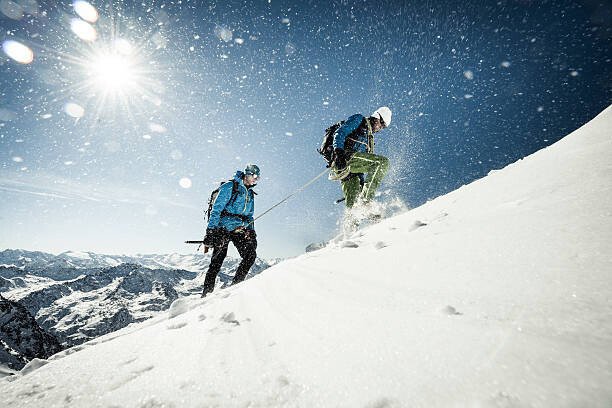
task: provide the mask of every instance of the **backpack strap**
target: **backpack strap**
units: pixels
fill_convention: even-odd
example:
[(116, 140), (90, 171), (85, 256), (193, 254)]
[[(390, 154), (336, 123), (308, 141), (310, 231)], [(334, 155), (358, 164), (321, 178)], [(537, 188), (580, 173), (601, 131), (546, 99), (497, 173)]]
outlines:
[(368, 117), (365, 117), (365, 121), (367, 126), (367, 152), (369, 153), (373, 153), (374, 151), (374, 141), (372, 127)]
[(239, 191), (239, 186), (237, 181), (233, 179), (231, 180), (229, 180), (233, 183), (232, 190), (232, 194), (229, 201), (228, 200), (228, 205), (234, 203), (238, 195)]
[[(236, 217), (246, 222), (251, 221), (251, 217), (245, 215), (232, 213), (230, 212), (225, 209), (220, 213), (221, 217), (227, 216), (232, 217)], [(232, 191), (232, 195), (227, 205), (233, 203), (236, 199), (238, 195), (239, 191), (239, 186), (238, 182), (232, 179), (233, 184)], [(257, 194), (254, 190), (250, 190), (253, 194)], [(248, 190), (247, 193), (248, 195)]]

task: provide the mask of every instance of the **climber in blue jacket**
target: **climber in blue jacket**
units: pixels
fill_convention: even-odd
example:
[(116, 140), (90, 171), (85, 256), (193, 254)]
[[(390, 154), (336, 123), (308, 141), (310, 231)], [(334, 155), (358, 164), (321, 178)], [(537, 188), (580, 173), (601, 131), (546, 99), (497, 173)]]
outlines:
[(242, 259), (236, 271), (232, 284), (236, 284), (243, 281), (256, 259), (257, 238), (254, 226), (254, 199), (255, 193), (252, 189), (257, 183), (260, 177), (260, 168), (253, 164), (248, 164), (244, 171), (237, 171), (233, 179), (221, 185), (209, 211), (209, 219), (203, 245), (213, 248), (211, 260), (205, 279), (202, 297), (213, 291), (216, 279), (227, 253), (229, 242), (232, 242), (238, 251)]

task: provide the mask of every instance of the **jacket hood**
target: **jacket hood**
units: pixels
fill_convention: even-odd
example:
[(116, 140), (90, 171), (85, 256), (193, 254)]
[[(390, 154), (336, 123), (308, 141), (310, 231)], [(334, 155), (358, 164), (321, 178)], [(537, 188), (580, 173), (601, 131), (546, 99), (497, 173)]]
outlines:
[[(246, 174), (243, 171), (239, 170), (237, 170), (235, 175), (234, 176), (234, 180), (238, 182), (240, 184), (244, 186), (243, 176)], [(248, 187), (249, 190), (256, 186), (258, 184), (254, 184)]]
[(237, 170), (235, 176), (234, 175), (234, 180), (238, 181), (238, 182), (242, 183), (242, 179), (244, 175), (244, 172), (240, 170)]

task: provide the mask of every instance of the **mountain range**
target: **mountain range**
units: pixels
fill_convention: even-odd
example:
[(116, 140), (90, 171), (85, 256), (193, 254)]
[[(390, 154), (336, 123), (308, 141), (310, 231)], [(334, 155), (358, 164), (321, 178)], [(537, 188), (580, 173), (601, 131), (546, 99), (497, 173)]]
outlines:
[[(64, 348), (71, 347), (122, 328), (132, 323), (143, 321), (166, 309), (179, 297), (197, 294), (202, 290), (204, 275), (210, 259), (210, 254), (185, 254), (123, 256), (98, 254), (90, 252), (66, 252), (56, 255), (43, 252), (8, 249), (0, 252), (0, 292), (2, 296), (0, 303), (0, 363), (12, 369), (20, 369), (33, 358), (45, 358)], [(228, 256), (219, 275), (218, 284), (224, 286), (231, 282), (232, 274), (240, 260)], [(250, 272), (249, 277), (257, 274), (268, 267), (269, 263), (258, 258)]]

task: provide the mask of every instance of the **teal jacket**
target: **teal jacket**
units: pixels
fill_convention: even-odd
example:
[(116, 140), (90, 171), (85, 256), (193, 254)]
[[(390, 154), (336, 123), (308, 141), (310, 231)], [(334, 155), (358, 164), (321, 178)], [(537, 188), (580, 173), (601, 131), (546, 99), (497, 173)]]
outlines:
[(241, 171), (237, 171), (234, 178), (238, 185), (237, 193), (234, 200), (232, 200), (233, 182), (229, 181), (220, 186), (218, 194), (213, 203), (207, 228), (217, 228), (221, 227), (230, 232), (240, 227), (245, 227), (254, 230), (253, 216), (254, 212), (254, 192), (251, 187), (247, 188), (244, 184), (242, 179), (245, 174)]

